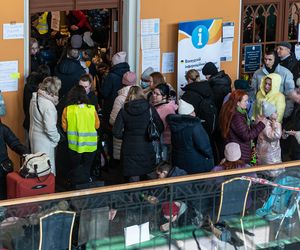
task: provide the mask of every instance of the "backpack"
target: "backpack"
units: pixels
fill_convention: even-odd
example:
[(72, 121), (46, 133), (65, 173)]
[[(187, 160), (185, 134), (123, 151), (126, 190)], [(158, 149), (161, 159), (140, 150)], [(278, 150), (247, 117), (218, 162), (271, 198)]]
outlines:
[[(256, 211), (256, 215), (263, 217), (268, 220), (271, 221), (279, 219), (287, 218), (292, 218), (295, 211), (300, 200), (300, 191), (295, 191), (280, 187), (274, 187), (268, 200), (264, 203), (263, 207)], [(300, 187), (300, 174), (295, 171), (286, 171), (278, 176), (274, 181), (276, 184), (293, 187)]]
[(216, 107), (214, 103), (210, 98), (206, 98), (200, 95), (199, 96), (200, 100), (199, 101), (198, 106), (196, 109), (196, 114), (200, 119), (204, 121), (202, 124), (205, 129), (210, 136), (217, 128), (218, 116), (218, 112)]

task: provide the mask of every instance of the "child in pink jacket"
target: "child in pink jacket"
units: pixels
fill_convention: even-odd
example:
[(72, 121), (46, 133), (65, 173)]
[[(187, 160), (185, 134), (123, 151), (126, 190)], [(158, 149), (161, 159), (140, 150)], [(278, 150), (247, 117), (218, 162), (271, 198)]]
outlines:
[[(272, 104), (264, 101), (262, 104), (263, 115), (267, 118), (266, 121), (264, 130), (259, 135), (256, 148), (257, 150), (258, 165), (264, 165), (273, 164), (282, 162), (281, 155), (280, 139), (282, 134), (282, 129), (281, 125), (277, 120), (277, 114), (276, 107)], [(280, 171), (269, 171), (265, 173), (272, 177), (274, 177), (278, 175)]]

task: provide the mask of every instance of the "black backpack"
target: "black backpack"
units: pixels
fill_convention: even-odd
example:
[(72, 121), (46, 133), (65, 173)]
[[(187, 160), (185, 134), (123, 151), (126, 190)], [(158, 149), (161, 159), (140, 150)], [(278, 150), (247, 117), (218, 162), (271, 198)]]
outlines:
[(200, 95), (199, 96), (200, 100), (199, 101), (198, 106), (195, 110), (197, 117), (199, 117), (204, 122), (202, 124), (208, 134), (210, 135), (215, 131), (217, 127), (218, 117), (218, 112), (216, 107), (214, 103), (210, 98), (206, 98)]

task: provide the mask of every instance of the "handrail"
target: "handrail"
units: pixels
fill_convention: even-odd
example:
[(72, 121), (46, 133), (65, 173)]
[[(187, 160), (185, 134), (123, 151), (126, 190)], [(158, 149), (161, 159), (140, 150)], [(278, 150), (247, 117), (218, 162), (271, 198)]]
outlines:
[(81, 190), (41, 195), (36, 196), (5, 200), (0, 202), (0, 206), (8, 206), (22, 204), (26, 203), (47, 201), (51, 200), (60, 199), (71, 198), (81, 196), (93, 195), (98, 194), (111, 192), (115, 192), (133, 189), (151, 187), (161, 185), (174, 184), (184, 182), (214, 178), (231, 175), (252, 173), (253, 172), (271, 170), (300, 166), (300, 161), (291, 161), (278, 164), (268, 165), (263, 165), (256, 167), (247, 168), (241, 169), (228, 170), (215, 172), (209, 172), (184, 176), (168, 178), (164, 179), (159, 179), (123, 184), (107, 186)]

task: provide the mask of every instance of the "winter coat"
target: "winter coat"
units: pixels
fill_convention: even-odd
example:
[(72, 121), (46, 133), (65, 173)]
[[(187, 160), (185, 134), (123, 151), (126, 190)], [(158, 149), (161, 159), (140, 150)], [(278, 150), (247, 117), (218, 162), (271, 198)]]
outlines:
[(42, 152), (47, 154), (50, 159), (52, 171), (55, 175), (55, 148), (60, 140), (60, 136), (57, 130), (56, 123), (57, 125), (57, 112), (55, 106), (52, 101), (49, 100), (44, 97), (39, 95), (38, 102), (41, 113), (38, 110), (36, 101), (37, 93), (33, 93), (33, 95), (30, 104), (30, 125), (29, 136), (31, 149), (32, 153)]
[(103, 82), (100, 87), (100, 97), (104, 100), (103, 105), (103, 120), (108, 124), (110, 116), (113, 106), (115, 100), (118, 95), (118, 91), (121, 89), (122, 85), (122, 80), (124, 73), (128, 72), (130, 70), (129, 66), (127, 62), (123, 62), (125, 63), (120, 63), (115, 65), (111, 68), (109, 72), (104, 79)]
[(29, 153), (28, 149), (25, 146), (21, 144), (19, 140), (16, 136), (11, 130), (11, 129), (4, 124), (0, 122), (0, 163), (4, 162), (3, 161), (8, 159), (7, 146), (9, 146), (9, 148), (18, 154), (21, 155)]
[(208, 81), (200, 81), (202, 82), (197, 82), (191, 83), (181, 89), (186, 93), (184, 93), (181, 98), (190, 104), (192, 104), (195, 110), (196, 116), (205, 121), (207, 121), (203, 123), (203, 126), (208, 133), (210, 134), (212, 125), (214, 122), (214, 125), (217, 120), (217, 118), (212, 118), (213, 114), (210, 112), (213, 110), (208, 110), (207, 111), (208, 107), (203, 108), (203, 105), (201, 105), (202, 99), (206, 100), (216, 108), (215, 106), (214, 99), (214, 95)]
[(167, 121), (170, 127), (171, 132), (172, 150), (172, 164), (184, 170), (189, 174), (205, 172), (209, 171), (213, 168), (214, 164), (213, 155), (208, 135), (204, 129), (199, 118), (188, 115), (167, 115)]
[(223, 70), (221, 71), (220, 71), (216, 74), (212, 76), (211, 77), (208, 81), (212, 89), (214, 97), (214, 101), (219, 113), (222, 106), (224, 98), (231, 90), (231, 79), (228, 74), (226, 74)]
[(150, 119), (150, 113), (149, 109), (151, 108), (154, 122), (161, 133), (163, 130), (163, 124), (159, 116), (154, 107), (153, 107), (144, 99), (130, 101), (122, 108), (118, 114), (112, 132), (115, 137), (123, 140), (121, 151), (121, 160), (123, 167), (123, 174), (128, 177), (133, 176), (139, 176), (147, 174), (153, 171), (156, 157), (155, 156), (154, 148), (151, 141), (148, 140), (147, 136), (147, 130)]
[(227, 138), (225, 138), (225, 143), (235, 142), (239, 144), (240, 145), (241, 153), (241, 158), (239, 158), (247, 164), (250, 164), (251, 159), (251, 155), (252, 149), (251, 140), (255, 139), (259, 134), (265, 127), (264, 123), (260, 122), (254, 125), (249, 126), (247, 123), (247, 119), (246, 114), (241, 113), (236, 110), (234, 114), (233, 115), (230, 125), (229, 132), (227, 136)]
[[(123, 107), (130, 88), (131, 88), (131, 86), (127, 86), (125, 87), (124, 87), (118, 91), (118, 95), (114, 102), (113, 108), (110, 115), (110, 119), (109, 121), (112, 126), (114, 125), (116, 118), (119, 112)], [(121, 150), (122, 140), (113, 137), (113, 155), (114, 159), (120, 160), (120, 152)]]
[(265, 125), (265, 129), (259, 135), (256, 147), (257, 153), (257, 157), (259, 165), (265, 165), (269, 164), (280, 163), (282, 162), (281, 158), (281, 154), (280, 139), (282, 134), (282, 130), (281, 125), (279, 122), (271, 122), (269, 119)]
[(164, 126), (164, 131), (162, 135), (163, 137), (163, 143), (169, 145), (171, 144), (171, 134), (169, 126), (166, 120), (167, 115), (171, 114), (175, 114), (178, 107), (175, 103), (176, 102), (172, 101), (167, 103), (156, 105), (155, 107), (160, 117), (163, 122)]
[[(280, 74), (281, 78), (281, 82), (280, 86), (279, 91), (284, 94), (286, 101), (286, 106), (285, 110), (284, 115), (285, 118), (290, 116), (292, 114), (294, 106), (294, 102), (290, 99), (288, 97), (289, 94), (294, 91), (295, 87), (295, 83), (294, 82), (292, 73), (286, 68), (280, 65), (278, 65), (275, 70), (274, 73)], [(256, 94), (260, 89), (260, 86), (262, 82), (263, 77), (264, 77), (270, 74), (269, 73), (265, 67), (265, 65), (264, 64), (262, 68), (257, 70), (254, 74), (251, 83), (251, 87), (255, 90)]]
[[(281, 79), (279, 74), (272, 73), (263, 78), (262, 77), (262, 82), (260, 86), (260, 91), (257, 93), (255, 107), (253, 115), (254, 119), (259, 115), (262, 115), (262, 105), (263, 101), (266, 101), (274, 105), (276, 108), (278, 116), (277, 121), (281, 123), (284, 115), (286, 103), (285, 102), (285, 96), (279, 91)], [(264, 89), (265, 85), (265, 78), (268, 77), (272, 79), (272, 85), (271, 90), (267, 93), (266, 94)]]
[(295, 82), (296, 82), (299, 77), (300, 72), (299, 71), (299, 63), (294, 54), (290, 54), (287, 58), (284, 59), (279, 62), (281, 66), (285, 67), (286, 68), (293, 74), (293, 78)]
[(62, 84), (59, 93), (60, 98), (61, 98), (68, 94), (72, 87), (78, 84), (80, 77), (86, 73), (85, 71), (78, 60), (73, 59), (65, 57), (55, 68), (54, 73), (55, 77), (56, 76), (61, 80)]

